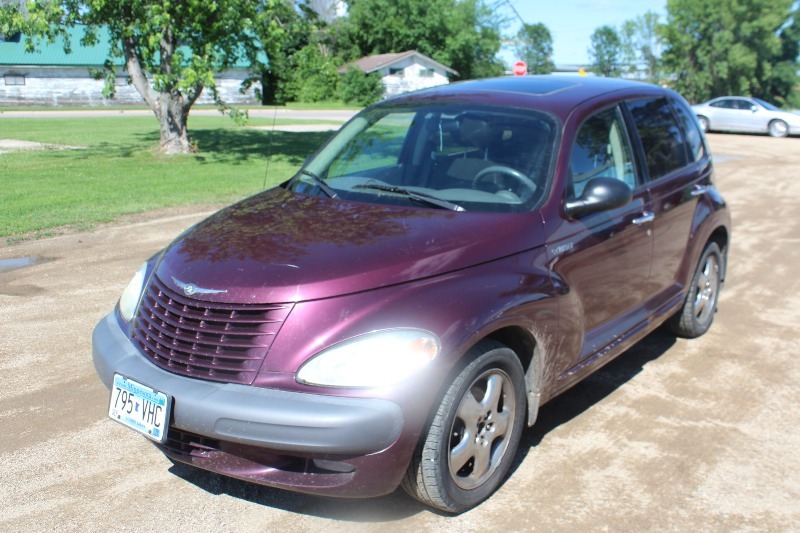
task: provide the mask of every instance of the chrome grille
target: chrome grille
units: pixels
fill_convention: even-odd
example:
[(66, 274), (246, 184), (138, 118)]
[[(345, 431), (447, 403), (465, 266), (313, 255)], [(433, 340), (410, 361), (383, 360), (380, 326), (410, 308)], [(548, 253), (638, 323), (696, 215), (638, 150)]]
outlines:
[(215, 381), (251, 384), (254, 379), (274, 338), (291, 309), (291, 305), (249, 304), (230, 304), (205, 302), (188, 298), (170, 289), (154, 275), (144, 295), (138, 312), (133, 337), (148, 358), (158, 366), (173, 373)]

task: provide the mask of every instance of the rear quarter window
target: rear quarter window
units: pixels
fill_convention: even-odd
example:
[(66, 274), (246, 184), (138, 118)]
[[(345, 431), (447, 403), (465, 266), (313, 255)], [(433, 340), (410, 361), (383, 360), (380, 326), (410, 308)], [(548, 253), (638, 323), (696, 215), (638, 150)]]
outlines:
[(673, 114), (669, 102), (666, 97), (659, 98), (638, 100), (626, 103), (632, 115), (643, 146), (646, 162), (651, 180), (655, 180), (687, 165), (688, 159), (684, 144), (684, 135)]
[(696, 121), (691, 113), (681, 101), (673, 100), (674, 108), (685, 133), (686, 142), (689, 155), (691, 161), (700, 161), (705, 155), (705, 147), (702, 134)]

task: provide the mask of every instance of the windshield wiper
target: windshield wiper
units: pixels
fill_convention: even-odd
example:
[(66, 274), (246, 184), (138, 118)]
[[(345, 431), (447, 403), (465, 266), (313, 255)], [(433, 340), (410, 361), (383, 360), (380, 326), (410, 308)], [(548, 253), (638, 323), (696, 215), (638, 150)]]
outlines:
[(399, 194), (416, 201), (435, 207), (456, 211), (466, 211), (463, 207), (454, 203), (423, 193), (413, 191), (400, 187), (376, 184), (363, 184), (352, 187), (358, 189), (370, 189)]
[(304, 168), (305, 169), (301, 169), (296, 177), (302, 174), (311, 177), (313, 181), (328, 197), (333, 198), (339, 197), (335, 190), (328, 185), (325, 181), (314, 173)]

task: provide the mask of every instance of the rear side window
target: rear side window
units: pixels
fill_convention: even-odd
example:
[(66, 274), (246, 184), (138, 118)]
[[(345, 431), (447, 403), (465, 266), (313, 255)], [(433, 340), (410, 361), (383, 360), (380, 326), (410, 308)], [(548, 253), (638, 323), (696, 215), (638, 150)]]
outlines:
[(737, 109), (738, 107), (735, 100), (731, 100), (725, 99), (727, 100), (719, 100), (711, 103), (710, 106), (713, 107), (729, 109)]
[(676, 113), (685, 133), (689, 154), (691, 161), (698, 161), (705, 156), (705, 147), (702, 138), (702, 134), (694, 118), (682, 103), (678, 101), (673, 101), (674, 106)]
[(671, 106), (666, 98), (631, 101), (627, 104), (634, 119), (642, 143), (651, 180), (655, 180), (687, 165), (688, 163), (683, 134), (671, 110)]

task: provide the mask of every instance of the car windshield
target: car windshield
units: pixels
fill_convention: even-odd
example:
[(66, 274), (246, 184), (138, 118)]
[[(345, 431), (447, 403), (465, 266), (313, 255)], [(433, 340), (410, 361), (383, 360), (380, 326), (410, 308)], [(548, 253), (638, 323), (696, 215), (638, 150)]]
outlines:
[(780, 109), (772, 104), (757, 98), (752, 99), (765, 108), (772, 111), (779, 111)]
[(487, 211), (510, 212), (527, 211), (535, 208), (549, 185), (551, 161), (554, 150), (557, 127), (555, 119), (548, 114), (515, 108), (483, 107), (450, 104), (437, 106), (378, 106), (362, 113), (345, 125), (304, 167), (287, 185), (294, 191), (358, 201), (464, 211)]

